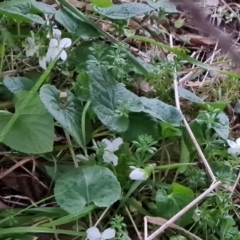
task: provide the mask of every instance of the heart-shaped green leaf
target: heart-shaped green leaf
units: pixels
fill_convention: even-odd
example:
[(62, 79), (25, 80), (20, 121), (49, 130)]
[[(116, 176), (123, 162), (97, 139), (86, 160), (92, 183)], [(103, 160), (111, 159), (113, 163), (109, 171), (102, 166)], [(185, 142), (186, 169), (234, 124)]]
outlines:
[[(43, 85), (40, 90), (40, 97), (44, 105), (49, 112), (62, 127), (66, 130), (68, 134), (72, 136), (75, 140), (81, 147), (84, 146), (81, 127), (81, 123), (82, 111), (83, 109), (80, 103), (70, 91), (66, 91), (68, 97), (64, 100), (60, 98), (60, 93), (54, 86), (48, 85)], [(86, 131), (89, 136), (90, 129), (86, 127)], [(89, 127), (89, 124), (86, 125)]]
[(101, 207), (109, 207), (120, 198), (121, 190), (120, 185), (115, 176), (108, 168), (99, 166), (88, 166), (74, 169), (57, 179), (54, 191), (56, 200), (60, 207), (66, 211), (70, 213), (77, 213), (81, 211), (85, 206), (93, 202), (96, 206)]
[(118, 113), (116, 111), (125, 112), (140, 112), (143, 110), (143, 106), (138, 96), (131, 92), (125, 88), (120, 84), (115, 82), (114, 78), (111, 75), (104, 67), (95, 65), (89, 65), (90, 85), (90, 98), (92, 102), (93, 108), (100, 121), (113, 131), (122, 132), (127, 131), (129, 123), (129, 119), (125, 116)]
[[(194, 200), (194, 195), (193, 191), (189, 188), (188, 188), (176, 183), (173, 183), (169, 192), (167, 194), (166, 190), (158, 190), (155, 199), (158, 211), (158, 216), (162, 217), (166, 219), (170, 219), (172, 217), (176, 214), (191, 202)], [(180, 218), (176, 221), (176, 223), (182, 226), (184, 226), (189, 223), (193, 214), (194, 209), (192, 209), (187, 212)]]
[[(52, 116), (48, 113), (41, 101), (39, 96), (35, 95), (32, 99), (22, 110), (19, 114), (18, 118), (5, 138), (4, 137), (3, 143), (15, 150), (26, 153), (32, 153), (36, 154), (40, 153), (51, 152), (53, 148), (54, 136), (54, 124)], [(15, 111), (17, 112), (22, 102), (26, 97), (28, 93), (27, 91), (21, 91), (16, 94), (14, 98), (15, 106)], [(1, 131), (13, 115), (12, 113), (5, 111), (0, 111), (0, 129)]]

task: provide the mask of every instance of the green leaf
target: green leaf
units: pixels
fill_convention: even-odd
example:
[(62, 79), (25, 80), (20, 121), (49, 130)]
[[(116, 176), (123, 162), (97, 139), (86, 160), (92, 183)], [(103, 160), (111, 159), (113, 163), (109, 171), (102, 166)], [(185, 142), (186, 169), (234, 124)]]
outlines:
[[(191, 189), (181, 185), (177, 183), (173, 183), (171, 186), (170, 190), (167, 194), (166, 190), (158, 190), (155, 199), (158, 211), (158, 216), (163, 217), (161, 218), (169, 219), (179, 212), (181, 210), (191, 202), (194, 200), (194, 194), (192, 190)], [(176, 224), (183, 226), (187, 225), (190, 221), (194, 211), (195, 210), (191, 209), (175, 222), (177, 223)]]
[(201, 124), (207, 124), (208, 126), (208, 128), (210, 128), (214, 129), (217, 134), (222, 138), (225, 140), (229, 137), (230, 131), (229, 123), (229, 119), (226, 114), (222, 112), (218, 112), (218, 110), (215, 110), (216, 113), (210, 112), (210, 113), (206, 111), (202, 111), (195, 120)]
[(176, 7), (173, 3), (168, 0), (157, 0), (155, 1), (151, 0), (147, 0), (147, 3), (152, 7), (158, 10), (161, 9), (162, 9), (167, 13), (176, 13), (179, 11), (176, 8)]
[(8, 1), (0, 2), (0, 8), (5, 7), (11, 7), (17, 5), (28, 3), (30, 3), (34, 0), (21, 0), (21, 2), (18, 1), (20, 0), (12, 0)]
[(61, 176), (56, 182), (54, 190), (56, 200), (59, 206), (63, 209), (69, 213), (77, 213), (81, 211), (85, 206), (93, 202), (96, 206), (101, 207), (109, 207), (120, 198), (121, 191), (121, 187), (114, 174), (107, 168), (99, 166), (88, 166), (74, 169), (71, 171)]
[(94, 6), (93, 9), (100, 14), (105, 16), (111, 19), (129, 19), (137, 16), (142, 15), (149, 12), (154, 10), (154, 8), (153, 8), (148, 5), (141, 3), (126, 3), (122, 4), (118, 4), (108, 8), (101, 8)]
[(81, 71), (78, 75), (76, 79), (76, 83), (74, 87), (74, 91), (77, 98), (82, 101), (88, 101), (89, 97), (90, 99), (89, 82), (89, 76), (86, 71)]
[(110, 129), (113, 131), (122, 132), (127, 131), (129, 123), (129, 119), (125, 116), (118, 113), (115, 111), (124, 107), (125, 110), (131, 112), (140, 112), (143, 110), (143, 106), (138, 96), (133, 93), (129, 91), (120, 84), (115, 82), (112, 76), (104, 67), (95, 65), (89, 65), (90, 87), (90, 92), (93, 108), (100, 121)]
[(0, 14), (6, 15), (6, 16), (15, 20), (18, 22), (34, 22), (40, 24), (44, 24), (45, 22), (42, 17), (39, 16), (31, 13), (31, 3), (19, 3), (19, 4), (11, 6), (5, 7), (1, 7), (0, 5)]
[(172, 126), (172, 125), (166, 122), (160, 122), (161, 130), (161, 135), (163, 139), (169, 138), (172, 137), (178, 137), (182, 135), (181, 130)]
[(218, 114), (217, 119), (218, 121), (213, 123), (213, 128), (219, 136), (225, 140), (227, 140), (229, 136), (230, 132), (229, 121), (229, 119), (225, 113), (221, 112), (222, 113)]
[(139, 135), (143, 135), (146, 134), (153, 137), (153, 139), (157, 139), (159, 136), (159, 132), (158, 121), (154, 118), (149, 115), (149, 114), (144, 113), (140, 112), (142, 113), (130, 113), (129, 116), (129, 127), (127, 131), (123, 134), (124, 139), (127, 141), (132, 141), (137, 139)]
[(13, 93), (17, 93), (18, 91), (27, 90), (32, 90), (30, 89), (34, 86), (34, 82), (32, 80), (25, 77), (17, 77), (5, 76), (3, 80), (3, 84), (7, 87), (9, 91)]
[[(39, 97), (40, 96), (35, 95), (32, 99), (22, 110), (19, 114), (19, 117), (13, 125), (11, 129), (4, 139), (3, 143), (15, 150), (26, 153), (31, 153), (36, 154), (48, 152), (51, 152), (53, 148), (54, 136), (54, 123), (52, 118), (43, 105)], [(15, 108), (16, 113), (18, 113), (18, 110), (22, 102), (29, 92), (26, 91), (23, 91), (16, 93), (15, 98), (14, 96)], [(12, 113), (5, 111), (0, 111), (0, 129), (1, 131), (13, 115)]]
[(40, 2), (32, 1), (31, 3), (33, 8), (34, 8), (40, 12), (48, 15), (52, 14), (51, 15), (55, 14), (56, 10), (54, 6)]
[[(181, 141), (181, 148), (180, 163), (189, 163), (190, 161), (190, 154), (185, 142), (184, 143), (184, 138), (182, 138)], [(178, 169), (179, 171), (179, 173), (184, 173), (186, 170), (188, 166), (182, 166)]]
[(113, 4), (111, 0), (90, 0), (90, 2), (98, 7), (105, 8), (112, 6)]
[(199, 103), (204, 103), (204, 101), (193, 93), (188, 90), (186, 90), (186, 89), (182, 87), (178, 87), (178, 91), (179, 97), (186, 99), (192, 102)]
[[(67, 95), (67, 99), (63, 101), (60, 97), (60, 91), (59, 91), (53, 86), (49, 85), (45, 85), (41, 87), (40, 92), (40, 97), (44, 105), (49, 112), (55, 119), (55, 120), (59, 122), (66, 132), (73, 137), (76, 142), (82, 147), (83, 145), (82, 133), (81, 126), (82, 106), (76, 100), (74, 96), (70, 91), (66, 91)], [(87, 134), (89, 132), (87, 128), (86, 130)]]
[(230, 105), (231, 101), (226, 102), (222, 102), (218, 101), (220, 102), (211, 102), (197, 103), (197, 105), (198, 105), (202, 108), (207, 110), (209, 109), (209, 105), (213, 110), (215, 109), (219, 109), (223, 111), (228, 105), (229, 103)]
[(74, 167), (73, 164), (58, 164), (56, 167), (56, 168), (53, 166), (44, 165), (45, 169), (47, 173), (51, 178), (54, 182), (55, 181), (64, 174), (70, 171), (75, 168)]
[(78, 17), (74, 14), (69, 11), (69, 10), (61, 8), (61, 9), (58, 10), (55, 15), (55, 20), (58, 22), (70, 32), (74, 34), (76, 37), (80, 37), (85, 40), (91, 39), (93, 38), (97, 38), (100, 36), (97, 30), (94, 28), (89, 24), (83, 21)]
[(221, 217), (220, 221), (221, 225), (220, 223), (221, 228), (220, 226), (220, 231), (221, 239), (225, 239), (228, 237), (226, 236), (231, 234), (230, 232), (232, 227), (236, 224), (234, 219), (230, 216), (228, 215), (224, 215), (226, 216)]
[(141, 97), (142, 105), (143, 103), (144, 107), (143, 111), (160, 120), (165, 121), (172, 124), (176, 125), (180, 125), (183, 118), (182, 114), (176, 108), (165, 103), (157, 99), (149, 99), (145, 97)]

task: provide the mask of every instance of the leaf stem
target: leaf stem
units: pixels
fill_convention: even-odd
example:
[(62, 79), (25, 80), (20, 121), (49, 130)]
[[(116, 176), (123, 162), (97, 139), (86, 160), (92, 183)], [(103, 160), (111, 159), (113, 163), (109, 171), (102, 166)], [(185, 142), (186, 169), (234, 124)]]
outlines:
[(82, 129), (82, 133), (83, 145), (82, 147), (85, 155), (85, 157), (89, 157), (88, 156), (86, 148), (86, 114), (89, 107), (91, 103), (91, 102), (92, 101), (88, 100), (84, 107), (82, 114), (81, 125)]
[(1, 54), (0, 70), (0, 75), (2, 73), (3, 69), (3, 65), (5, 50), (5, 45), (6, 39), (5, 37), (2, 43), (0, 52)]

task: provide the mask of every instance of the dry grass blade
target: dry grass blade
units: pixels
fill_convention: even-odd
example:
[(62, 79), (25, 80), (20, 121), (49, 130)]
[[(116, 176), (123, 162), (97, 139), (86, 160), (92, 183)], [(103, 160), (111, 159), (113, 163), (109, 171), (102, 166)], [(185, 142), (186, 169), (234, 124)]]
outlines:
[[(148, 223), (150, 223), (161, 226), (165, 224), (167, 221), (166, 219), (158, 217), (153, 217), (147, 216), (145, 217)], [(170, 228), (181, 231), (182, 232), (186, 234), (194, 239), (199, 240), (203, 240), (200, 238), (188, 231), (183, 228), (182, 228), (177, 225), (173, 223), (174, 224), (169, 225), (169, 229)]]

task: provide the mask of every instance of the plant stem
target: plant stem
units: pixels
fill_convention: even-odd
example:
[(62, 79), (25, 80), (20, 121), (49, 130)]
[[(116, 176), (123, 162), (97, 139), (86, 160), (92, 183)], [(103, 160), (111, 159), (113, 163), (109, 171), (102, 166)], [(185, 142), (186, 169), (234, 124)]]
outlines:
[(2, 73), (3, 69), (3, 64), (5, 52), (5, 45), (6, 39), (5, 37), (2, 43), (0, 51), (1, 55), (0, 70), (0, 75)]
[(20, 24), (21, 23), (17, 22), (17, 32), (20, 37), (21, 32), (20, 28)]
[(83, 142), (83, 146), (82, 146), (84, 151), (85, 157), (89, 157), (88, 156), (86, 148), (86, 114), (89, 107), (91, 103), (91, 102), (92, 101), (88, 100), (84, 107), (82, 114), (81, 124), (82, 130), (82, 136)]

